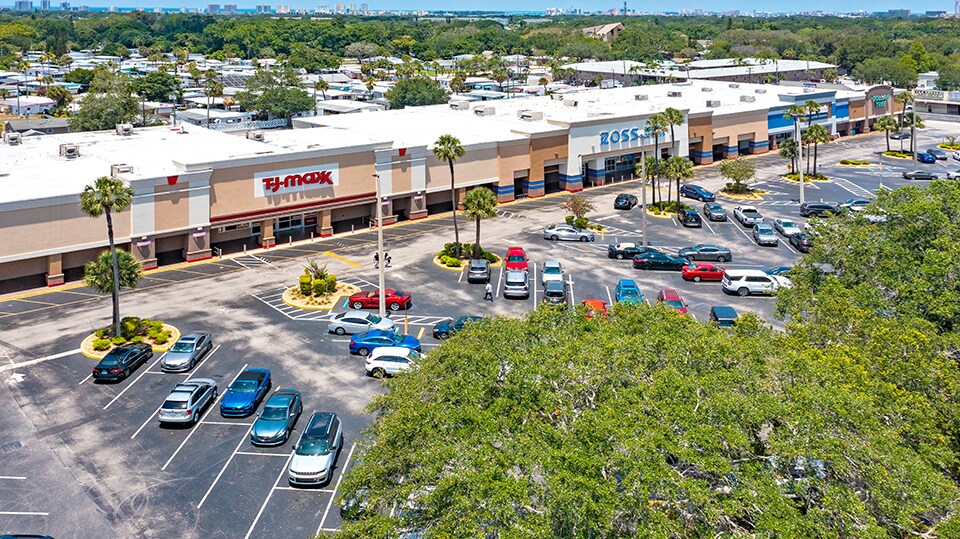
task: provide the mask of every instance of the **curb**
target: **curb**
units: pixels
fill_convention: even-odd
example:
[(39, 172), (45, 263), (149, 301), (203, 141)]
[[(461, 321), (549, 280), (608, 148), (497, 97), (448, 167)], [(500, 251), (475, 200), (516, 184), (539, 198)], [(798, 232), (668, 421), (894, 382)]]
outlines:
[[(165, 353), (177, 342), (182, 335), (179, 329), (174, 326), (168, 324), (164, 324), (164, 329), (171, 331), (171, 336), (165, 345), (151, 345), (153, 353)], [(115, 346), (102, 352), (102, 356), (95, 353), (88, 353), (84, 348), (84, 344), (89, 344), (92, 349), (92, 341), (97, 338), (94, 332), (81, 341), (80, 350), (81, 354), (91, 359), (102, 360)]]
[(356, 288), (356, 292), (348, 294), (337, 294), (336, 298), (332, 303), (330, 307), (314, 306), (307, 306), (295, 304), (287, 300), (286, 296), (289, 291), (300, 287), (299, 286), (295, 286), (287, 288), (281, 298), (284, 303), (289, 306), (295, 308), (314, 311), (332, 311), (343, 297), (348, 297), (362, 290), (352, 285), (346, 285)]

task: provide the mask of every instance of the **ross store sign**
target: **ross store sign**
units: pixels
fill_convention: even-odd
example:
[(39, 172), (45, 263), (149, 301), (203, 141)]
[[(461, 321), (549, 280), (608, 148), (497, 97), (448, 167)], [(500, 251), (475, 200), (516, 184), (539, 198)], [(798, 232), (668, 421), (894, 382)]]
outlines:
[(885, 108), (888, 103), (889, 94), (885, 94), (879, 95), (870, 96), (874, 106), (878, 108)]
[(611, 144), (624, 143), (635, 141), (647, 136), (645, 133), (641, 132), (641, 128), (636, 127), (612, 131), (604, 131), (599, 133), (600, 139), (600, 145), (603, 146)]
[(262, 172), (254, 175), (254, 197), (263, 197), (286, 194), (335, 186), (339, 184), (338, 169), (338, 163), (333, 163), (307, 167)]

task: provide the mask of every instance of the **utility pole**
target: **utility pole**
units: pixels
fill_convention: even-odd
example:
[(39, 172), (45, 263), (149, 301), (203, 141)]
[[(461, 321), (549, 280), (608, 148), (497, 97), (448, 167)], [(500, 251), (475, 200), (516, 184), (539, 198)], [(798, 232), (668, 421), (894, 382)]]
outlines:
[(383, 241), (382, 202), (380, 175), (374, 174), (376, 185), (376, 205), (377, 227), (377, 236), (378, 248), (377, 257), (379, 269), (378, 275), (379, 315), (382, 319), (386, 317), (385, 300), (384, 294), (385, 286), (385, 271), (386, 261), (384, 257)]
[(802, 132), (800, 128), (800, 123), (796, 121), (797, 129), (797, 136), (798, 160), (798, 168), (800, 188), (799, 189), (799, 201), (801, 205), (804, 204), (804, 187), (803, 164), (803, 155)]
[(641, 182), (642, 188), (641, 192), (642, 198), (642, 244), (645, 249), (648, 245), (648, 238), (646, 232), (647, 226), (647, 197), (646, 188), (645, 157), (646, 135), (641, 138)]

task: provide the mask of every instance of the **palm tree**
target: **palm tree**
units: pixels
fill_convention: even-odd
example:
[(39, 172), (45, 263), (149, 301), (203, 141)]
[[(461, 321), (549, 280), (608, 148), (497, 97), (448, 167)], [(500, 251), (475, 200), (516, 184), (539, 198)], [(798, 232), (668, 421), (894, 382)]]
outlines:
[(316, 92), (319, 91), (322, 93), (324, 100), (326, 100), (325, 92), (329, 89), (329, 83), (324, 79), (320, 78), (317, 82), (314, 83), (314, 112), (315, 116), (317, 115)]
[(437, 159), (447, 162), (449, 166), (451, 179), (451, 196), (455, 236), (456, 250), (456, 257), (460, 257), (461, 252), (457, 219), (457, 207), (455, 183), (454, 168), (454, 162), (464, 155), (465, 149), (459, 139), (449, 134), (445, 134), (440, 136), (434, 144), (433, 153)]
[[(904, 127), (904, 118), (907, 105), (914, 103), (914, 97), (912, 93), (913, 92), (905, 91), (896, 95), (894, 99), (896, 102), (901, 104), (900, 119), (900, 131), (902, 131)], [(903, 139), (901, 136), (900, 141), (900, 151), (903, 152)], [(911, 145), (914, 143), (911, 137)]]
[(469, 191), (464, 198), (463, 207), (463, 212), (466, 217), (475, 219), (476, 225), (476, 238), (473, 253), (473, 258), (480, 258), (480, 253), (482, 252), (480, 240), (480, 220), (490, 218), (496, 216), (495, 209), (498, 203), (497, 197), (489, 188), (483, 187), (479, 187)]
[[(784, 118), (788, 120), (793, 120), (796, 132), (800, 133), (799, 124), (807, 113), (807, 109), (805, 105), (799, 105), (795, 104), (788, 107), (784, 114)], [(797, 163), (797, 165), (792, 172), (797, 172), (801, 163)], [(799, 150), (800, 146), (797, 146), (797, 150)]]
[(686, 158), (681, 156), (671, 156), (663, 162), (663, 171), (665, 176), (669, 179), (675, 179), (677, 183), (677, 191), (678, 199), (676, 208), (679, 209), (679, 187), (681, 180), (688, 180), (694, 177), (692, 162)]
[(114, 212), (122, 212), (131, 204), (134, 190), (120, 179), (103, 176), (95, 180), (94, 184), (85, 186), (80, 195), (80, 206), (82, 211), (89, 216), (95, 218), (105, 215), (106, 219), (110, 250), (113, 262), (113, 289), (112, 294), (114, 335), (120, 335), (119, 292), (120, 280), (112, 216)]
[[(672, 107), (669, 107), (660, 113), (665, 126), (669, 128), (671, 139), (671, 148), (676, 142), (674, 128), (683, 124), (684, 120), (684, 114), (679, 110)], [(680, 178), (677, 177), (677, 190), (678, 202), (679, 198)], [(668, 186), (668, 201), (671, 197), (670, 189)], [(681, 150), (678, 147), (678, 152)]]
[[(666, 123), (663, 118), (661, 113), (657, 113), (648, 118), (646, 129), (647, 133), (653, 138), (655, 147), (654, 153), (656, 185), (654, 192), (654, 198), (656, 199), (657, 195), (660, 191), (660, 187), (659, 180), (661, 168), (659, 164), (659, 137), (666, 132)], [(662, 213), (663, 210), (662, 194), (659, 198), (659, 208)], [(652, 201), (656, 204), (656, 200)]]
[[(812, 123), (814, 116), (819, 113), (821, 109), (821, 105), (815, 101), (812, 100), (808, 100), (802, 105), (805, 110), (808, 131), (813, 124)], [(807, 158), (806, 169), (808, 174), (810, 169), (810, 154), (808, 151)], [(806, 137), (804, 137), (804, 142), (806, 142)]]
[(890, 152), (890, 132), (895, 130), (898, 128), (896, 120), (892, 117), (888, 115), (885, 115), (878, 118), (873, 125), (873, 129), (885, 131), (886, 145), (886, 151)]
[(817, 164), (818, 144), (829, 142), (830, 138), (829, 132), (827, 130), (823, 125), (817, 124), (807, 129), (806, 136), (807, 142), (813, 144), (813, 175), (817, 175)]
[(796, 172), (797, 146), (797, 142), (794, 138), (789, 138), (780, 143), (778, 152), (780, 156), (790, 160), (790, 172), (792, 173)]

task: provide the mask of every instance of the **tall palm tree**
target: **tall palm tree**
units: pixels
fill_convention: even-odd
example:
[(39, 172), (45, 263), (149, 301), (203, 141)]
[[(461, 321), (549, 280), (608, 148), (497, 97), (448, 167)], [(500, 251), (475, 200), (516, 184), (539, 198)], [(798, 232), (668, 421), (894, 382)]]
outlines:
[[(647, 120), (646, 130), (649, 135), (653, 138), (655, 147), (654, 154), (656, 184), (656, 188), (653, 193), (655, 200), (660, 191), (660, 186), (659, 181), (661, 168), (659, 162), (659, 137), (665, 133), (667, 128), (662, 113), (656, 113)], [(659, 210), (663, 211), (663, 206), (662, 195), (659, 198)], [(652, 201), (656, 204), (656, 200)]]
[[(784, 119), (791, 120), (794, 122), (795, 131), (799, 133), (800, 131), (800, 121), (804, 118), (807, 113), (806, 105), (799, 105), (795, 104), (788, 107), (784, 114)], [(796, 168), (795, 166), (793, 172), (797, 172), (801, 163), (798, 162)], [(799, 143), (801, 141), (797, 141), (798, 145), (796, 149), (800, 150)]]
[(885, 115), (880, 117), (874, 122), (873, 129), (885, 131), (886, 147), (886, 151), (890, 152), (890, 132), (894, 131), (898, 128), (896, 120), (891, 116)]
[(112, 294), (114, 335), (120, 335), (119, 291), (120, 280), (113, 224), (113, 213), (123, 211), (132, 203), (133, 189), (120, 179), (103, 176), (96, 179), (92, 185), (86, 185), (80, 195), (80, 206), (82, 211), (90, 217), (99, 218), (102, 214), (106, 217), (108, 236), (113, 268), (113, 289)]
[(451, 196), (455, 236), (456, 252), (457, 259), (460, 257), (461, 252), (457, 219), (457, 207), (455, 183), (454, 168), (454, 162), (462, 157), (465, 153), (465, 149), (460, 140), (452, 135), (445, 134), (440, 136), (434, 144), (433, 153), (437, 159), (447, 162), (450, 170), (451, 184)]
[[(669, 128), (671, 139), (671, 147), (676, 143), (675, 134), (675, 127), (683, 124), (685, 118), (683, 112), (673, 107), (668, 107), (660, 113), (663, 119), (665, 126)], [(677, 185), (676, 185), (678, 200), (679, 201), (680, 178), (676, 177)], [(668, 200), (672, 197), (670, 188), (668, 188)], [(682, 150), (678, 147), (677, 149), (678, 153)]]
[(498, 203), (497, 196), (489, 188), (483, 187), (479, 187), (469, 191), (464, 198), (463, 207), (463, 212), (466, 217), (475, 219), (476, 225), (476, 238), (473, 253), (473, 258), (480, 258), (481, 249), (480, 220), (491, 218), (496, 215), (495, 208)]
[(827, 130), (823, 125), (817, 124), (807, 129), (806, 136), (807, 142), (813, 145), (813, 175), (817, 175), (817, 167), (818, 145), (821, 143), (829, 142), (830, 138), (829, 132)]
[[(903, 131), (904, 125), (904, 118), (907, 105), (914, 103), (914, 95), (908, 91), (904, 91), (894, 97), (896, 102), (901, 104), (900, 119), (900, 131)], [(900, 151), (903, 151), (903, 139), (901, 136), (900, 141)], [(911, 149), (912, 147), (913, 141), (911, 137)]]
[[(819, 113), (822, 105), (812, 100), (808, 100), (802, 105), (805, 110), (808, 131), (812, 124), (815, 115)], [(808, 174), (810, 167), (810, 154), (808, 151), (807, 158), (806, 169)]]
[(678, 187), (677, 196), (678, 196), (677, 207), (679, 209), (679, 187), (681, 180), (688, 180), (694, 177), (692, 162), (686, 158), (681, 156), (671, 156), (663, 162), (663, 171), (665, 176), (669, 179), (675, 179)]
[(318, 112), (317, 109), (316, 92), (319, 91), (322, 93), (324, 100), (326, 100), (325, 92), (329, 89), (329, 83), (324, 79), (320, 78), (317, 82), (314, 83), (314, 115), (316, 116)]

